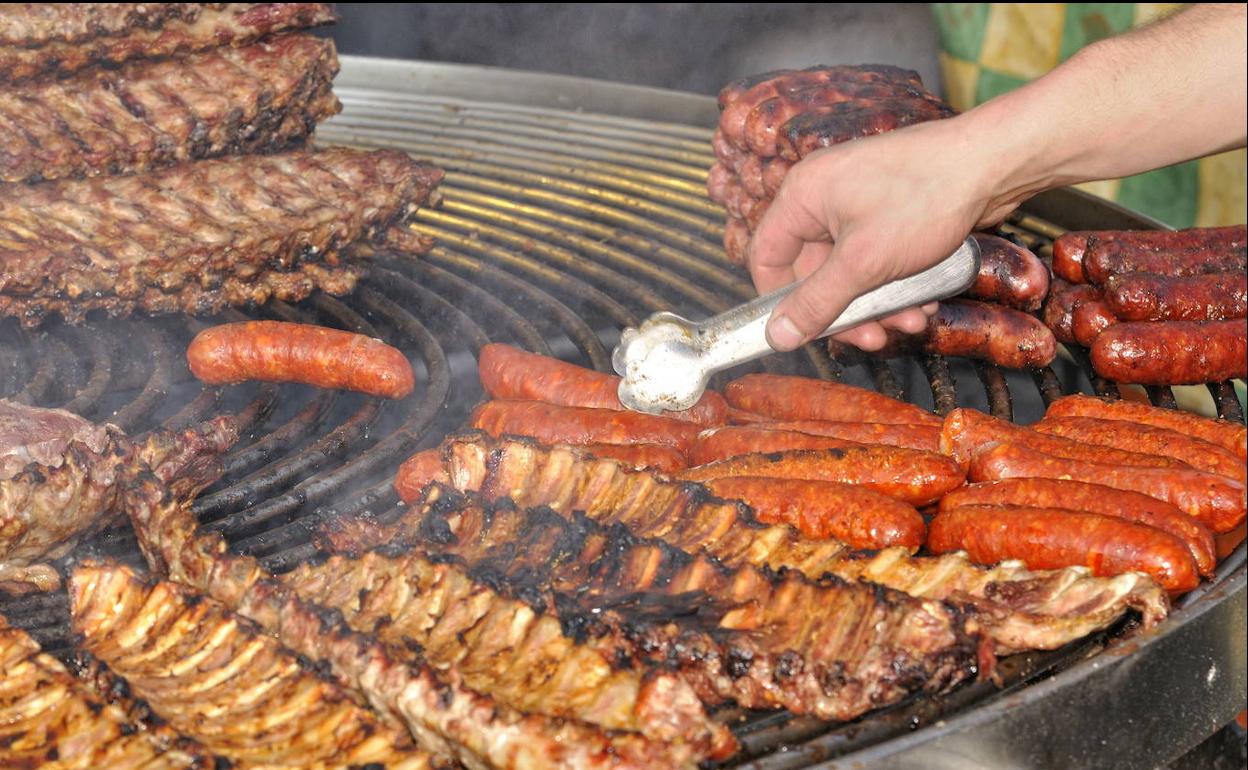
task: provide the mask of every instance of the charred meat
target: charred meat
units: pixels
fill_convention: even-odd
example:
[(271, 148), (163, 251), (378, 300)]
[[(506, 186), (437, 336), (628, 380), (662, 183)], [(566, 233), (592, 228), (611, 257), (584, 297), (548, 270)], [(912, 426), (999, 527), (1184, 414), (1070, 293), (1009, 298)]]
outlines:
[(97, 425), (63, 410), (35, 408), (0, 399), (0, 591), (50, 590), (60, 584), (59, 574), (47, 562), (64, 556), (82, 539), (125, 518), (122, 503), (126, 480), (142, 470), (150, 470), (180, 498), (187, 499), (220, 475), (219, 457), (238, 439), (232, 423), (224, 417), (178, 433), (158, 432), (136, 445), (113, 425)]
[(341, 263), (342, 250), (361, 240), (377, 243), (399, 238), (418, 248), (428, 246), (399, 225), (431, 196), (443, 173), (398, 151), (335, 149), (203, 161), (139, 175), (61, 181), (0, 189), (0, 315), (13, 315), (33, 326), (55, 311), (73, 323), (94, 308), (121, 315), (131, 311), (209, 313), (230, 305), (267, 301), (270, 296), (293, 301), (307, 296), (315, 287), (337, 295), (352, 289), (358, 268)]
[(61, 81), (41, 81), (0, 90), (0, 181), (17, 182), (134, 172), (197, 158), (278, 151), (309, 136), (318, 123), (341, 109), (330, 88), (339, 65), (332, 41), (294, 34), (240, 48), (214, 49), (179, 60), (138, 60), (115, 70), (92, 70)]
[(64, 76), (96, 64), (117, 64), (137, 58), (163, 58), (223, 46), (240, 46), (273, 33), (316, 26), (333, 22), (336, 18), (328, 4), (308, 3), (209, 4), (191, 3), (153, 4), (97, 3), (87, 4), (17, 3), (0, 5), (0, 83), (15, 82), (40, 75)]

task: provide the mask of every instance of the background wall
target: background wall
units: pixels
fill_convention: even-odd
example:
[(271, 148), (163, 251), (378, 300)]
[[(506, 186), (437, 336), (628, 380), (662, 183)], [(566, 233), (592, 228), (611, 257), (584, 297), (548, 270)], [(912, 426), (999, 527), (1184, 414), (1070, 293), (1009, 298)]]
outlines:
[(757, 4), (412, 4), (338, 3), (342, 22), (331, 32), (342, 53), (478, 64), (574, 75), (711, 94), (736, 77), (772, 69), (827, 64), (885, 63), (916, 69), (932, 89), (940, 87), (936, 61), (936, 35), (927, 4), (827, 4), (801, 3)]

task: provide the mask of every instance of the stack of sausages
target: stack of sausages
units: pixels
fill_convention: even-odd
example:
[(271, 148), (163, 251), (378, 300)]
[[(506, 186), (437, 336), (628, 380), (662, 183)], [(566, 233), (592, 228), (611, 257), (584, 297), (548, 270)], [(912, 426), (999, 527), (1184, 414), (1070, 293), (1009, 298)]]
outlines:
[(990, 563), (1019, 558), (1035, 570), (1084, 564), (1099, 576), (1138, 570), (1150, 575), (1173, 594), (1191, 590), (1216, 567), (1214, 536), (1236, 531), (1245, 521), (1245, 461), (1248, 457), (1248, 433), (1243, 425), (1127, 402), (1115, 402), (1079, 395), (1055, 400), (1042, 421), (1029, 429), (961, 408), (945, 419), (940, 438), (942, 449), (968, 468), (969, 485), (945, 496), (939, 503), (940, 513), (931, 521), (927, 548), (936, 553), (966, 549), (977, 562)]
[(1248, 228), (1240, 226), (1172, 231), (1099, 231), (1066, 233), (1054, 243), (1053, 267), (1056, 279), (1044, 312), (1045, 321), (1061, 341), (1090, 348), (1092, 364), (1099, 375), (1117, 382), (1156, 385), (1198, 384), (1248, 376), (1248, 337), (1244, 321), (1248, 309)]

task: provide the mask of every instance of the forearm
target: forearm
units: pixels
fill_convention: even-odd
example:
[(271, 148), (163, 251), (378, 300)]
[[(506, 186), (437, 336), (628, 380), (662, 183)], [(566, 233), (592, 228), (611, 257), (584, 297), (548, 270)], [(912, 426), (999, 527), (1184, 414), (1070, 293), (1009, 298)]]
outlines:
[(1245, 5), (1220, 6), (1196, 5), (1162, 22), (1088, 47), (1045, 77), (957, 117), (966, 138), (983, 138), (987, 145), (980, 150), (998, 178), (990, 181), (1000, 194), (999, 207), (1017, 202), (1040, 190), (1084, 181), (1128, 176), (1245, 144), (1246, 58)]

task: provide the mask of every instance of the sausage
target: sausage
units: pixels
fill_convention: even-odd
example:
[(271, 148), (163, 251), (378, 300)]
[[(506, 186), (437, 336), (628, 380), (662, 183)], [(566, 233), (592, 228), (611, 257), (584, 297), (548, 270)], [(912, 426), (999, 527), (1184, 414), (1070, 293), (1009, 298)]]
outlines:
[(1085, 284), (1087, 280), (1083, 267), (1083, 261), (1090, 236), (1101, 235), (1096, 231), (1074, 231), (1063, 234), (1053, 243), (1053, 257), (1052, 262), (1054, 275), (1072, 284)]
[(1152, 385), (1175, 385), (1196, 384), (1248, 377), (1248, 331), (1243, 320), (1198, 322), (1182, 321), (1119, 323), (1101, 333), (1090, 348), (1090, 358), (1095, 370), (1100, 376), (1116, 382)]
[(697, 466), (747, 454), (809, 449), (841, 448), (853, 446), (863, 446), (862, 442), (857, 442), (793, 431), (772, 429), (762, 425), (748, 426), (733, 426), (709, 429), (700, 433), (689, 455), (692, 464)]
[(912, 505), (865, 488), (836, 482), (748, 477), (711, 479), (704, 484), (717, 496), (744, 502), (751, 507), (759, 520), (771, 524), (789, 524), (808, 537), (837, 539), (856, 549), (876, 550), (899, 545), (914, 553), (923, 543), (926, 532), (925, 520)]
[(829, 481), (860, 485), (919, 507), (935, 501), (964, 482), (966, 473), (951, 459), (942, 455), (895, 447), (868, 445), (856, 447), (793, 451), (746, 455), (688, 469), (676, 475), (681, 480), (704, 482), (712, 479), (744, 476)]
[(1104, 287), (1104, 299), (1110, 310), (1122, 321), (1145, 321), (1178, 320), (1196, 321), (1244, 318), (1248, 313), (1248, 272), (1214, 273), (1176, 277), (1139, 273), (1132, 273), (1109, 276)]
[(673, 447), (685, 454), (691, 450), (700, 428), (690, 422), (633, 412), (554, 405), (542, 402), (494, 400), (478, 406), (469, 417), (470, 426), (496, 437), (506, 434), (528, 436), (547, 444), (565, 443), (575, 445), (598, 444), (659, 444)]
[(1119, 322), (1103, 299), (1088, 299), (1090, 300), (1077, 301), (1074, 305), (1071, 316), (1071, 323), (1072, 335), (1078, 344), (1090, 348), (1101, 333), (1110, 326)]
[(1045, 454), (1029, 447), (1010, 444), (1000, 444), (977, 453), (971, 462), (969, 477), (973, 482), (1006, 478), (1049, 478), (1082, 481), (1140, 493), (1168, 502), (1199, 521), (1216, 534), (1231, 530), (1245, 519), (1245, 486), (1235, 480), (1190, 468), (1157, 468), (1122, 466), (1105, 463), (1072, 460)]
[(1200, 438), (1228, 449), (1242, 459), (1248, 460), (1248, 428), (1243, 424), (1220, 419), (1212, 419), (1189, 413), (1135, 402), (1077, 394), (1057, 399), (1047, 409), (1045, 419), (1061, 417), (1091, 417), (1101, 419), (1125, 421), (1169, 429), (1196, 438)]
[(764, 160), (762, 168), (762, 181), (764, 192), (767, 197), (774, 198), (778, 192), (788, 172), (794, 165), (792, 161), (777, 157)]
[(940, 452), (940, 428), (935, 425), (911, 425), (882, 423), (808, 420), (782, 422), (766, 422), (753, 426), (772, 430), (793, 431), (820, 436), (825, 436), (865, 444), (879, 444), (909, 448), (932, 452)]
[(1052, 283), (1048, 299), (1045, 304), (1042, 316), (1044, 323), (1054, 334), (1057, 341), (1068, 344), (1076, 343), (1076, 339), (1073, 332), (1073, 311), (1076, 304), (1080, 302), (1098, 300), (1102, 298), (1101, 290), (1097, 287), (1087, 284), (1072, 284), (1056, 277)]
[(1097, 576), (1111, 576), (1128, 572), (1142, 572), (1149, 575), (1172, 594), (1190, 591), (1200, 583), (1195, 564), (1185, 545), (1172, 535), (1148, 526), (1092, 513), (1040, 507), (966, 506), (938, 514), (931, 522), (927, 546), (935, 554), (965, 549), (973, 561), (992, 565), (1007, 559), (1021, 559), (1032, 569), (1058, 569), (1070, 566), (1086, 566)]
[(724, 390), (724, 396), (731, 407), (780, 420), (817, 420), (840, 421), (866, 420), (882, 423), (940, 425), (940, 418), (918, 407), (863, 388), (809, 378), (767, 374), (749, 374), (729, 383)]
[(748, 247), (751, 237), (751, 233), (747, 224), (744, 220), (729, 216), (725, 225), (723, 240), (726, 258), (733, 264), (745, 265), (748, 260)]
[(400, 465), (394, 483), (395, 490), (405, 503), (410, 503), (418, 499), (423, 489), (431, 482), (436, 482), (449, 485), (450, 480), (443, 463), (440, 449), (435, 448), (420, 451)]
[(981, 265), (976, 281), (966, 293), (968, 297), (994, 302), (1027, 311), (1034, 311), (1040, 308), (1049, 290), (1050, 278), (1048, 268), (1029, 250), (998, 236), (973, 232), (972, 236), (980, 247)]
[(1115, 274), (1143, 272), (1174, 277), (1216, 272), (1241, 272), (1248, 268), (1248, 229), (1242, 225), (1222, 228), (1197, 228), (1175, 232), (1147, 231), (1097, 234), (1089, 239), (1083, 265), (1088, 281), (1099, 285)]
[(977, 454), (996, 444), (1003, 443), (1018, 445), (1056, 457), (1077, 461), (1101, 462), (1134, 467), (1189, 468), (1186, 464), (1173, 459), (1085, 444), (1070, 439), (1043, 434), (969, 408), (957, 408), (947, 415), (940, 435), (940, 450), (966, 467)]
[(1056, 341), (1052, 332), (1037, 319), (1018, 310), (970, 300), (952, 299), (941, 302), (936, 314), (929, 319), (925, 349), (929, 352), (947, 356), (960, 356), (988, 361), (1002, 367), (1016, 369), (1044, 367), (1051, 363), (1056, 354)]
[[(556, 405), (625, 411), (617, 395), (621, 377), (584, 368), (549, 357), (532, 353), (499, 343), (490, 343), (481, 348), (477, 361), (483, 389), (495, 399), (540, 401)], [(697, 403), (688, 410), (665, 412), (664, 417), (691, 422), (703, 426), (723, 425), (727, 418), (727, 405), (722, 396), (708, 390)]]
[(774, 421), (770, 417), (739, 409), (729, 406), (727, 416), (729, 425), (746, 425), (758, 423), (764, 423)]
[(1202, 439), (1191, 437), (1170, 429), (1103, 419), (1083, 417), (1049, 417), (1032, 426), (1035, 431), (1087, 443), (1172, 458), (1195, 468), (1235, 479), (1243, 483), (1248, 481), (1248, 470), (1243, 462), (1231, 451)]
[(1147, 525), (1165, 531), (1181, 540), (1189, 549), (1200, 575), (1212, 575), (1216, 567), (1215, 543), (1212, 533), (1202, 524), (1168, 503), (1139, 493), (1115, 489), (1101, 485), (1060, 479), (1012, 478), (967, 485), (950, 492), (939, 503), (940, 510), (945, 511), (960, 507), (989, 505), (1052, 508), (1056, 507), (1099, 514)]
[(621, 444), (594, 443), (582, 445), (578, 448), (600, 458), (612, 459), (632, 469), (657, 471), (669, 475), (679, 472), (689, 466), (689, 461), (683, 453), (672, 447), (659, 444)]
[(403, 398), (413, 391), (415, 380), (411, 366), (403, 353), (379, 340), (360, 334), (311, 325), (277, 321), (248, 321), (211, 327), (197, 334), (188, 347), (187, 358), (191, 372), (203, 382), (215, 385), (257, 380), (268, 382), (298, 382), (322, 388), (344, 389), (395, 399)]

